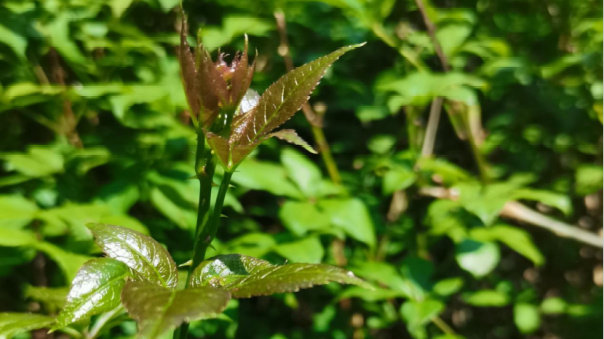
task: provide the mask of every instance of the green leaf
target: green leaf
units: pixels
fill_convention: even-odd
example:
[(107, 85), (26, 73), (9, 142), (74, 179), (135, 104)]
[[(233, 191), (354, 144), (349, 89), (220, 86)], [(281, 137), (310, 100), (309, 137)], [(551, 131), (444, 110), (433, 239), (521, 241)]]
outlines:
[(237, 144), (253, 144), (259, 141), (266, 135), (292, 117), (307, 100), (309, 96), (320, 80), (329, 66), (345, 53), (364, 44), (357, 44), (344, 47), (295, 69), (287, 73), (270, 86), (261, 96), (257, 106), (234, 124), (231, 142)]
[(464, 295), (463, 297), (464, 301), (471, 305), (481, 307), (500, 307), (505, 306), (510, 302), (508, 295), (500, 291), (494, 290), (480, 290)]
[(191, 287), (209, 286), (222, 287), (230, 291), (233, 297), (242, 298), (288, 292), (295, 292), (302, 288), (307, 288), (317, 285), (321, 285), (334, 282), (358, 285), (368, 285), (349, 271), (341, 268), (323, 264), (302, 264), (298, 263), (283, 265), (274, 265), (262, 259), (235, 254), (217, 256), (200, 264), (194, 271), (191, 277)]
[(15, 335), (25, 332), (46, 327), (50, 325), (54, 320), (52, 317), (38, 314), (26, 313), (0, 313), (0, 338), (3, 339), (11, 338)]
[(538, 306), (526, 303), (518, 303), (514, 305), (514, 322), (518, 328), (521, 333), (526, 334), (532, 333), (539, 329), (541, 322)]
[(603, 168), (599, 165), (595, 165), (589, 164), (587, 165), (582, 165), (577, 168), (575, 175), (575, 188), (576, 192), (580, 195), (586, 195), (591, 194), (598, 191), (602, 189), (603, 181)]
[(299, 201), (287, 200), (281, 207), (279, 211), (279, 216), (286, 228), (294, 234), (300, 237), (310, 231), (319, 231), (330, 226), (330, 217), (319, 209), (316, 204), (309, 201)]
[(160, 244), (152, 238), (138, 232), (122, 227), (104, 224), (95, 223), (86, 225), (92, 232), (96, 242), (107, 256), (124, 263), (142, 277), (150, 282), (166, 287), (176, 287), (178, 276), (176, 265), (167, 250)]
[(295, 145), (300, 146), (310, 153), (315, 154), (319, 153), (307, 142), (299, 136), (295, 130), (291, 129), (284, 129), (269, 134), (268, 137), (275, 137), (279, 139)]
[(58, 313), (64, 305), (69, 291), (69, 287), (54, 287), (32, 286), (27, 286), (24, 293), (24, 296), (29, 299), (37, 301), (44, 305), (45, 309), (46, 310), (51, 313)]
[(156, 338), (166, 332), (178, 326), (184, 321), (189, 322), (195, 320), (215, 317), (225, 309), (230, 298), (229, 293), (224, 289), (212, 287), (202, 287), (188, 288), (184, 290), (175, 290), (140, 281), (128, 281), (123, 288), (121, 298), (123, 304), (129, 315), (138, 322), (139, 329), (138, 338)]
[(398, 166), (391, 169), (385, 173), (382, 184), (382, 191), (384, 195), (388, 195), (393, 193), (396, 191), (405, 189), (412, 185), (415, 181), (417, 177), (414, 171), (408, 168)]
[(459, 277), (455, 277), (451, 278), (440, 280), (434, 284), (433, 288), (433, 292), (441, 296), (448, 296), (453, 294), (457, 292), (462, 288), (464, 284), (464, 280)]
[(21, 228), (29, 224), (35, 217), (38, 211), (37, 205), (20, 195), (4, 195), (0, 197), (0, 221), (3, 227), (10, 227)]
[(349, 236), (374, 248), (376, 241), (373, 223), (367, 208), (363, 202), (358, 199), (352, 198), (350, 199), (330, 199), (320, 200), (318, 204), (319, 208), (323, 210), (330, 218), (332, 224), (346, 232)]
[(272, 163), (259, 161), (250, 159), (239, 166), (232, 180), (239, 185), (252, 189), (260, 190), (264, 190), (276, 195), (282, 196), (286, 196), (294, 198), (302, 198), (302, 193), (287, 179), (287, 173), (283, 167)]
[(561, 314), (565, 313), (568, 306), (567, 302), (561, 298), (557, 297), (550, 297), (543, 300), (540, 306), (541, 311), (545, 314)]
[(306, 196), (311, 197), (316, 196), (319, 188), (318, 185), (322, 178), (321, 172), (317, 165), (311, 161), (308, 157), (290, 148), (286, 148), (281, 152), (280, 159), (289, 176)]
[(120, 304), (120, 294), (125, 282), (125, 278), (129, 272), (128, 267), (119, 261), (107, 258), (97, 258), (89, 261), (83, 265), (72, 282), (65, 306), (57, 318), (55, 329), (61, 328), (82, 319), (88, 319), (94, 315), (111, 310)]
[(408, 330), (416, 337), (422, 337), (425, 336), (421, 334), (424, 330), (423, 328), (429, 321), (437, 316), (445, 309), (445, 305), (440, 301), (432, 299), (424, 299), (426, 300), (417, 301), (411, 300), (404, 303), (401, 307), (400, 312), (407, 325)]
[(456, 259), (460, 267), (469, 272), (477, 278), (482, 277), (490, 273), (498, 264), (500, 257), (499, 247), (495, 244), (491, 242), (481, 242), (469, 239), (467, 239), (456, 245)]
[(472, 238), (483, 241), (488, 241), (497, 240), (503, 243), (515, 251), (533, 262), (535, 265), (540, 266), (546, 261), (543, 255), (534, 243), (530, 235), (530, 233), (522, 229), (512, 226), (502, 224), (498, 224), (488, 228), (477, 228), (472, 230), (471, 233)]
[(514, 199), (523, 199), (537, 201), (546, 205), (556, 208), (568, 216), (572, 213), (572, 204), (570, 199), (567, 195), (550, 191), (540, 190), (529, 188), (522, 188), (514, 191)]
[(324, 255), (324, 249), (318, 237), (309, 237), (301, 240), (279, 244), (272, 249), (280, 255), (293, 262), (316, 263), (320, 263)]

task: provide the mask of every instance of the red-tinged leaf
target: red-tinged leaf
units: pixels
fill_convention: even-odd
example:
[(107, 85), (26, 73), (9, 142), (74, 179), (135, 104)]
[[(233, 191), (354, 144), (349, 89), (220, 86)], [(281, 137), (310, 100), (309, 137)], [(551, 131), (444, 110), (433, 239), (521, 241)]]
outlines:
[(182, 19), (182, 23), (180, 36), (179, 61), (180, 62), (182, 79), (185, 92), (191, 111), (191, 115), (195, 117), (199, 115), (201, 104), (201, 100), (199, 86), (197, 82), (197, 72), (194, 59), (187, 41), (188, 27), (186, 19), (183, 12)]
[(209, 132), (206, 134), (207, 142), (213, 150), (221, 163), (226, 169), (231, 170), (241, 162), (258, 144), (242, 145), (234, 145), (229, 143), (227, 139), (219, 135)]
[(309, 152), (317, 155), (317, 151), (297, 134), (295, 130), (291, 129), (284, 129), (270, 134), (269, 133), (268, 137), (274, 137), (296, 145), (300, 146)]
[(234, 104), (238, 104), (250, 86), (254, 71), (255, 63), (248, 67), (248, 39), (246, 34), (245, 39), (244, 52), (233, 60), (234, 72), (231, 80), (230, 97), (229, 101)]
[(245, 145), (258, 143), (265, 136), (293, 116), (307, 100), (309, 96), (320, 80), (329, 66), (345, 53), (363, 45), (359, 44), (343, 47), (325, 56), (308, 63), (293, 70), (284, 75), (267, 89), (262, 95), (256, 108), (246, 114), (244, 118), (237, 121), (237, 125), (233, 126), (232, 133), (229, 141), (233, 144)]
[(121, 296), (122, 302), (129, 315), (137, 321), (139, 326), (137, 338), (156, 338), (179, 325), (184, 321), (190, 321), (214, 317), (222, 312), (230, 299), (230, 293), (222, 288), (208, 287), (189, 288), (182, 290), (177, 290), (166, 288), (140, 281), (128, 281), (123, 288)]
[(199, 62), (197, 75), (198, 84), (201, 97), (201, 101), (203, 108), (201, 120), (204, 127), (209, 127), (217, 116), (219, 108), (219, 102), (227, 97), (227, 87), (226, 83), (217, 69), (215, 64), (212, 60), (208, 51), (204, 48), (202, 44), (199, 44), (196, 53), (196, 57)]

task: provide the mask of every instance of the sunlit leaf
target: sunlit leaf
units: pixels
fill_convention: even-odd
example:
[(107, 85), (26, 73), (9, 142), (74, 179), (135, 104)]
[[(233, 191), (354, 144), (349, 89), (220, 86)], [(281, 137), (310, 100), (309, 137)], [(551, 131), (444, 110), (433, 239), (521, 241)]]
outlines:
[(177, 267), (167, 250), (160, 244), (152, 238), (135, 231), (123, 227), (97, 223), (86, 225), (92, 232), (96, 242), (107, 256), (124, 263), (142, 277), (150, 282), (166, 287), (175, 287), (177, 283)]
[(0, 339), (6, 339), (11, 338), (15, 335), (20, 333), (42, 328), (49, 326), (54, 320), (54, 318), (49, 316), (39, 314), (27, 313), (0, 313)]
[(122, 302), (130, 316), (139, 323), (139, 338), (156, 338), (167, 331), (176, 327), (184, 321), (189, 322), (195, 320), (214, 317), (224, 310), (230, 298), (229, 293), (223, 289), (209, 286), (190, 288), (183, 290), (175, 290), (139, 281), (128, 281), (122, 291)]
[(120, 304), (120, 294), (125, 282), (125, 278), (129, 271), (127, 266), (120, 262), (109, 258), (96, 258), (85, 263), (79, 271), (72, 282), (65, 306), (57, 318), (57, 323), (54, 328), (61, 328), (82, 319), (88, 319), (93, 315), (108, 311), (116, 307)]
[(325, 56), (308, 63), (289, 72), (274, 83), (262, 94), (255, 109), (247, 113), (245, 117), (235, 127), (230, 140), (236, 144), (253, 144), (289, 119), (307, 101), (309, 96), (329, 66), (345, 53), (363, 45), (359, 44), (343, 47)]
[(469, 239), (466, 239), (457, 245), (456, 250), (456, 259), (461, 268), (469, 272), (476, 277), (482, 277), (488, 274), (496, 267), (499, 262), (500, 256), (499, 248), (496, 244), (489, 242), (481, 242)]
[(267, 136), (271, 137), (275, 137), (282, 140), (290, 143), (296, 145), (300, 146), (310, 153), (317, 154), (317, 151), (296, 133), (296, 131), (292, 129), (284, 129), (276, 132), (271, 133)]
[(358, 285), (367, 285), (362, 280), (358, 278), (350, 271), (340, 268), (323, 264), (303, 264), (297, 263), (282, 265), (274, 265), (262, 259), (235, 254), (221, 255), (201, 263), (194, 271), (191, 278), (191, 286), (195, 287), (202, 286), (208, 286), (223, 287), (230, 291), (233, 297), (242, 298), (288, 292), (295, 292), (303, 288), (335, 282)]

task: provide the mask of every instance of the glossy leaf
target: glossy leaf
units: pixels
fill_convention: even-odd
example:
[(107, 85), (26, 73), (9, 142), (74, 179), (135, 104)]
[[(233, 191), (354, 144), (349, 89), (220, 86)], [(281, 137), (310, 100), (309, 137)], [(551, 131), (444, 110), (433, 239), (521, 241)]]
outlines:
[(138, 232), (123, 227), (104, 224), (87, 224), (88, 228), (92, 231), (96, 242), (108, 256), (125, 264), (143, 278), (155, 284), (166, 287), (175, 287), (177, 283), (177, 267), (167, 250), (160, 244), (152, 238)]
[(0, 339), (6, 339), (11, 338), (15, 335), (20, 333), (42, 328), (49, 326), (54, 320), (52, 317), (39, 314), (27, 313), (0, 313)]
[(107, 258), (98, 258), (89, 261), (83, 265), (72, 282), (65, 306), (57, 318), (57, 323), (54, 328), (61, 328), (82, 319), (87, 319), (96, 314), (111, 310), (119, 305), (120, 301), (120, 294), (125, 282), (125, 278), (129, 272), (128, 267), (122, 263), (116, 260)]
[(189, 288), (184, 290), (175, 290), (140, 281), (128, 281), (124, 287), (121, 298), (123, 304), (130, 316), (138, 322), (139, 328), (138, 338), (156, 338), (167, 331), (176, 327), (184, 321), (189, 322), (195, 320), (214, 317), (222, 312), (230, 299), (229, 293), (224, 289), (206, 286), (202, 287)]
[(368, 286), (364, 281), (358, 278), (350, 271), (340, 268), (323, 264), (302, 264), (298, 263), (282, 265), (274, 265), (262, 259), (235, 254), (217, 256), (200, 264), (194, 271), (191, 278), (191, 287), (209, 286), (222, 287), (230, 291), (234, 298), (248, 298), (254, 296), (268, 295), (287, 292), (295, 292), (303, 288), (307, 288), (317, 285), (322, 285), (331, 282)]
[(328, 67), (344, 54), (364, 44), (358, 44), (343, 47), (325, 56), (308, 63), (289, 72), (280, 78), (263, 93), (255, 109), (249, 112), (234, 126), (230, 141), (236, 144), (253, 144), (292, 117), (308, 99), (308, 97), (323, 76)]

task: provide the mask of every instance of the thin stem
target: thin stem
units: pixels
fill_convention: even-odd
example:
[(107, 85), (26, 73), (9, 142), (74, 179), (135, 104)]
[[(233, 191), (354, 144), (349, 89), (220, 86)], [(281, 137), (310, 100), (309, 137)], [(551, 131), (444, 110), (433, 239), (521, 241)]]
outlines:
[(202, 227), (197, 238), (199, 240), (199, 244), (194, 255), (192, 268), (196, 267), (204, 258), (208, 247), (216, 235), (221, 215), (223, 205), (233, 172), (225, 172), (217, 195), (212, 213), (209, 220)]
[(435, 140), (440, 118), (443, 99), (442, 97), (436, 97), (432, 102), (430, 109), (429, 117), (427, 125), (421, 152), (422, 157), (427, 157), (432, 155), (434, 147)]
[(439, 317), (437, 316), (431, 319), (431, 321), (442, 331), (446, 334), (451, 335), (456, 335), (455, 331), (444, 321)]
[[(337, 184), (341, 184), (341, 176), (334, 158), (331, 152), (330, 147), (327, 141), (322, 127), (323, 123), (323, 115), (314, 111), (308, 103), (305, 103), (302, 107), (303, 112), (310, 125), (316, 143), (331, 180)], [(280, 38), (280, 44), (277, 52), (283, 57), (287, 71), (291, 71), (294, 67), (293, 60), (291, 54), (287, 37), (287, 32), (285, 14), (281, 11), (276, 11), (274, 14)]]
[(443, 51), (441, 46), (436, 36), (436, 27), (429, 18), (425, 7), (422, 0), (414, 0), (422, 16), (424, 23), (426, 26), (428, 33), (430, 37), (436, 53), (440, 60), (443, 68), (445, 72), (450, 71), (450, 65), (446, 56)]
[(99, 336), (104, 326), (119, 313), (124, 311), (124, 308), (120, 305), (112, 310), (103, 314), (98, 318), (93, 326), (90, 330), (85, 336), (86, 339), (93, 339)]
[[(208, 213), (210, 208), (211, 192), (216, 163), (210, 149), (205, 149), (205, 137), (202, 131), (197, 131), (197, 142), (195, 158), (195, 172), (200, 184), (200, 189), (198, 205), (198, 211), (194, 239), (193, 258), (192, 263), (188, 270), (185, 287), (189, 287), (190, 276), (197, 265), (204, 259), (205, 253), (204, 243), (201, 233), (208, 221)], [(177, 339), (183, 339), (187, 337), (188, 333), (188, 323), (184, 322), (174, 333), (172, 338)]]
[[(513, 219), (545, 229), (561, 237), (572, 239), (591, 246), (603, 248), (603, 240), (601, 236), (582, 229), (576, 226), (570, 225), (542, 214), (516, 201), (508, 201), (504, 206), (500, 213), (500, 217)], [(419, 190), (419, 195), (434, 197), (440, 199), (458, 200), (460, 194), (455, 190), (442, 187), (424, 187)]]

